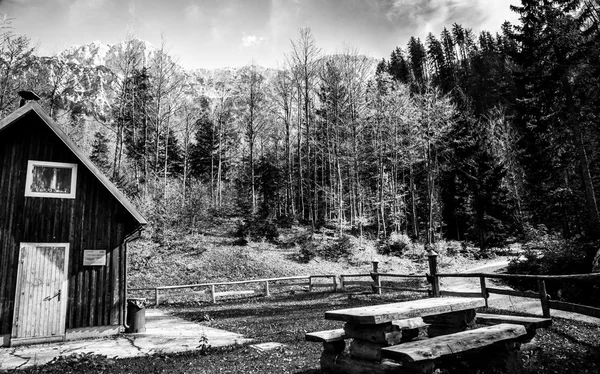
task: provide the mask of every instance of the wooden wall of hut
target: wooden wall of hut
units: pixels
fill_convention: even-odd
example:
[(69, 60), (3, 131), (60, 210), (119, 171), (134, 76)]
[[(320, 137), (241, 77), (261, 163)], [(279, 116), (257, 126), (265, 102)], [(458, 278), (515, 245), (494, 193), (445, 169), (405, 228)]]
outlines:
[[(137, 223), (117, 200), (38, 116), (31, 111), (0, 133), (0, 334), (10, 334), (12, 325), (20, 242), (45, 243), (70, 243), (68, 270), (68, 295), (66, 328), (118, 325), (123, 322), (122, 307), (124, 300), (125, 263), (124, 258), (124, 237), (136, 228)], [(61, 162), (78, 164), (78, 172), (75, 199), (24, 197), (27, 164), (29, 160)], [(107, 266), (83, 266), (83, 249), (107, 249)]]

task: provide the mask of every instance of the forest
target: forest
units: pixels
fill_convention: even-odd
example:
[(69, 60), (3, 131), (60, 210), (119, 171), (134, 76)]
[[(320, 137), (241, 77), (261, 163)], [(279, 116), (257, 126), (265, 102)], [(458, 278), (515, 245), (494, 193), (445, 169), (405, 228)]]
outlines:
[[(18, 108), (17, 90), (30, 89), (42, 96), (41, 105), (141, 210), (150, 223), (146, 233), (158, 242), (199, 229), (203, 222), (229, 216), (276, 225), (302, 224), (316, 230), (324, 226), (333, 228), (340, 237), (348, 233), (383, 240), (395, 234), (428, 244), (444, 239), (469, 242), (485, 251), (511, 242), (536, 239), (561, 248), (590, 266), (598, 248), (600, 221), (595, 190), (600, 178), (598, 113), (600, 80), (600, 2), (593, 0), (526, 0), (511, 9), (520, 16), (520, 24), (503, 23), (500, 33), (479, 32), (455, 23), (434, 34), (412, 36), (407, 45), (395, 48), (387, 59), (377, 61), (346, 45), (337, 55), (325, 55), (309, 27), (300, 29), (279, 69), (266, 69), (252, 64), (210, 82), (210, 90), (194, 79), (169, 56), (166, 42), (148, 57), (135, 46), (140, 42), (128, 34), (115, 66), (91, 68), (62, 59), (38, 57), (28, 36), (14, 34), (7, 19), (0, 30), (0, 117)], [(91, 82), (100, 75), (110, 80), (112, 89), (103, 96), (80, 94), (95, 89)]]

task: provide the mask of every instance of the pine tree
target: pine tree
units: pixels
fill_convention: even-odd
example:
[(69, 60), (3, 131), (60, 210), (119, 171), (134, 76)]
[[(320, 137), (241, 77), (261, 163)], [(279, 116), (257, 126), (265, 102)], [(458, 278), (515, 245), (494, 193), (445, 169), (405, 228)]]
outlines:
[(585, 136), (586, 128), (593, 120), (586, 116), (587, 94), (586, 82), (589, 71), (589, 64), (585, 52), (586, 39), (579, 20), (573, 17), (573, 11), (577, 9), (580, 2), (571, 0), (549, 1), (523, 0), (522, 6), (511, 8), (519, 14), (522, 23), (511, 36), (522, 47), (515, 55), (515, 60), (521, 68), (517, 83), (521, 93), (519, 100), (519, 121), (524, 134), (523, 145), (526, 157), (525, 162), (530, 180), (531, 199), (536, 203), (534, 212), (540, 220), (544, 221), (558, 229), (562, 226), (564, 234), (572, 230), (566, 224), (563, 213), (553, 208), (553, 204), (562, 204), (548, 196), (560, 196), (558, 191), (575, 187), (581, 193), (581, 201), (585, 201), (580, 210), (587, 213), (587, 217), (572, 217), (583, 223), (582, 231), (590, 238), (600, 237), (600, 220)]
[(90, 160), (105, 174), (108, 174), (110, 170), (109, 151), (109, 140), (99, 131), (94, 134), (94, 139), (92, 145), (92, 151), (90, 156)]

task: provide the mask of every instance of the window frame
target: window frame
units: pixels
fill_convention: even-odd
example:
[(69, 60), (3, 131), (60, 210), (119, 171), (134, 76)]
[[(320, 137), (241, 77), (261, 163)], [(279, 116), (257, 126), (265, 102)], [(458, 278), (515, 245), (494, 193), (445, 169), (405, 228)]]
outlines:
[[(76, 195), (77, 175), (78, 165), (73, 163), (55, 162), (28, 160), (27, 168), (25, 192), (25, 197), (37, 197), (52, 198), (71, 199), (75, 199)], [(69, 194), (53, 192), (35, 192), (31, 190), (33, 179), (33, 169), (35, 166), (48, 167), (71, 169), (71, 186)]]

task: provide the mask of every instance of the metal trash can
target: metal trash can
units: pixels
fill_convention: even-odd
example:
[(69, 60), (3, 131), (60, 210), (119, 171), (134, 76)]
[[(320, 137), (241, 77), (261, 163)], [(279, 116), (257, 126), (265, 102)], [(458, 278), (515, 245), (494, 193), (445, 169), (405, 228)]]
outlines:
[(129, 327), (124, 331), (127, 333), (138, 333), (146, 331), (145, 324), (145, 308), (146, 298), (128, 298), (127, 301), (127, 318), (126, 322)]

